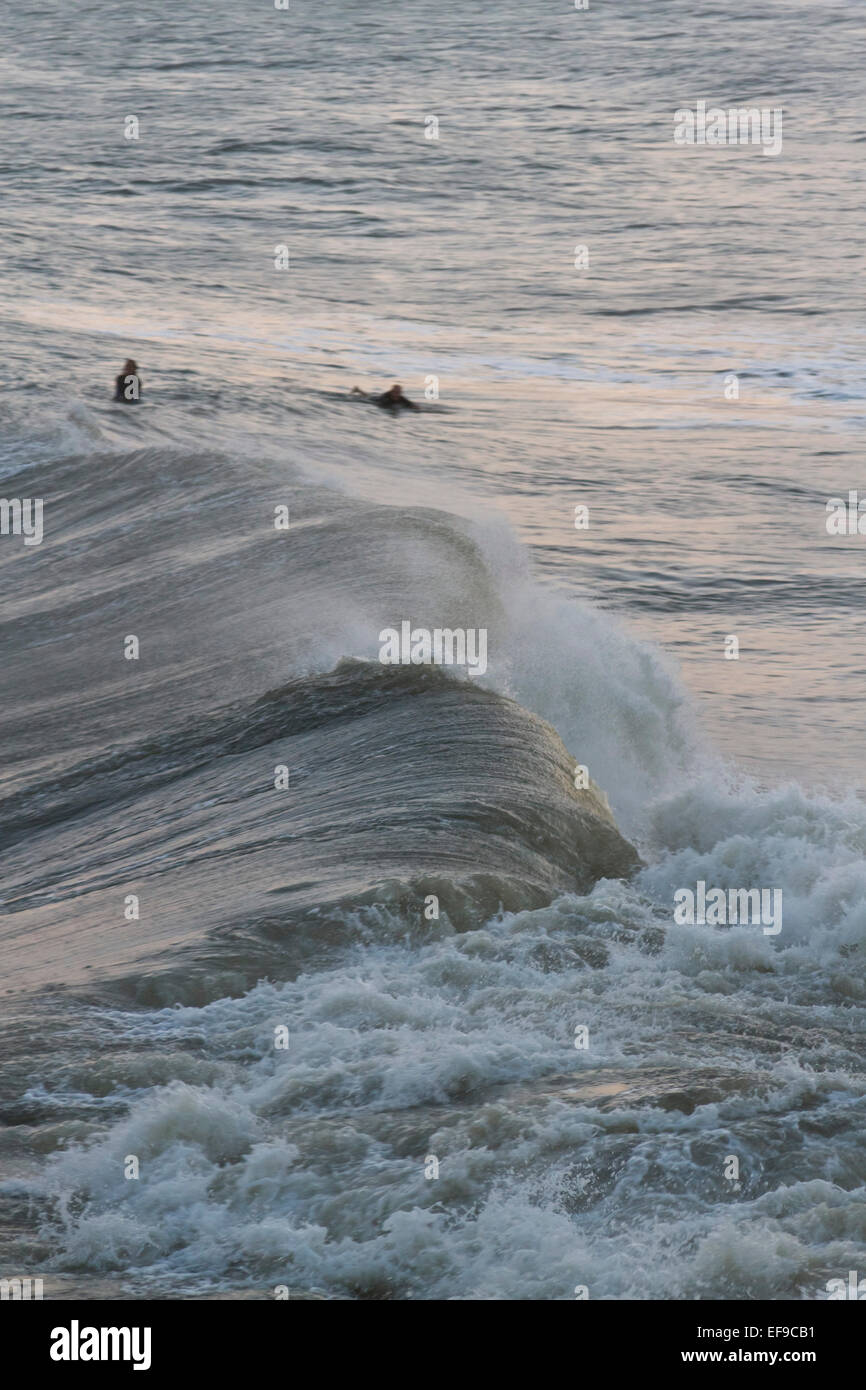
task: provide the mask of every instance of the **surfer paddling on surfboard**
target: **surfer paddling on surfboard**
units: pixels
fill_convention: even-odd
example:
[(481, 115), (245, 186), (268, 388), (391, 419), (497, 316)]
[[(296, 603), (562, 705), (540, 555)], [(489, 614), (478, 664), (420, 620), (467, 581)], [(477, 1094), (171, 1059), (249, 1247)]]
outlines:
[(122, 372), (116, 377), (114, 401), (121, 403), (137, 403), (141, 396), (141, 382), (137, 372), (137, 363), (132, 359), (127, 359)]
[(402, 409), (420, 411), (420, 406), (408, 399), (402, 392), (402, 388), (399, 384), (395, 384), (379, 396), (371, 396), (366, 392), (357, 387), (353, 387), (351, 394), (358, 395), (383, 409), (389, 410), (392, 414), (396, 414)]

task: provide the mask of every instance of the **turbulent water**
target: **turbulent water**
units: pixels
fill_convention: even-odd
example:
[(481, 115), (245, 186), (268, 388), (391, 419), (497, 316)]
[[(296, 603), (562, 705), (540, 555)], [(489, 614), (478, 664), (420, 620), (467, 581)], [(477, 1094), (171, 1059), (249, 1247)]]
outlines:
[[(862, 77), (866, 24), (857, 4), (561, 4), (355, 6), (81, 1), (74, 9), (20, 3), (0, 16), (4, 277), (0, 310), (0, 489), (5, 498), (44, 498), (43, 542), (2, 535), (0, 1275), (42, 1275), (47, 1292), (92, 1298), (271, 1297), (434, 1299), (823, 1299), (828, 1280), (866, 1271), (866, 1160), (862, 1143), (866, 917), (862, 538), (827, 535), (825, 502), (863, 484)], [(699, 100), (785, 107), (784, 150), (680, 148), (672, 142), (673, 111)], [(402, 623), (488, 633), (484, 674), (380, 663), (380, 631)], [(782, 929), (678, 923), (674, 894), (697, 885), (782, 891)], [(393, 419), (347, 394), (400, 379), (425, 412)], [(133, 410), (109, 403), (126, 356), (138, 359), (145, 395)]]

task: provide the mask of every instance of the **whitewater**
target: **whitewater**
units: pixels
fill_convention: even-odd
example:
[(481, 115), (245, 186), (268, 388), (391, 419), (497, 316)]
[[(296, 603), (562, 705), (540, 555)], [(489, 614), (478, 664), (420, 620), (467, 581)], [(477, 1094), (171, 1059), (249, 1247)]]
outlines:
[[(863, 6), (733, 2), (683, 21), (681, 5), (424, 4), (274, 8), (253, 3), (83, 0), (74, 13), (25, 0), (0, 15), (4, 277), (0, 297), (0, 496), (42, 500), (40, 542), (0, 535), (0, 1271), (43, 1278), (46, 1299), (819, 1300), (866, 1263), (866, 1164), (863, 1141), (866, 888), (863, 665), (866, 588), (858, 537), (828, 533), (825, 503), (863, 485), (862, 153)], [(784, 151), (676, 146), (672, 115), (701, 101), (784, 109)], [(380, 661), (381, 632), (485, 632), (485, 672)], [(779, 933), (749, 923), (677, 921), (676, 903), (699, 888), (780, 894)], [(397, 382), (423, 411), (396, 420), (349, 394)], [(130, 355), (139, 363), (143, 399), (133, 410), (111, 404), (114, 379)]]
[[(5, 628), (22, 640), (21, 688), (4, 716), (4, 1051), (18, 1053), (4, 1085), (6, 1262), (36, 1257), (57, 1288), (94, 1296), (178, 1297), (288, 1290), (291, 1297), (568, 1299), (585, 1287), (593, 1298), (819, 1298), (826, 1281), (861, 1258), (865, 1210), (857, 1112), (862, 1103), (863, 982), (854, 969), (866, 928), (863, 802), (760, 786), (711, 753), (671, 662), (590, 605), (568, 602), (537, 585), (508, 532), (436, 508), (372, 503), (279, 460), (153, 448), (62, 457), (27, 469), (31, 491), (53, 490), (49, 527), (75, 543), (43, 546), (16, 585)], [(477, 680), (377, 662), (378, 632), (398, 609), (490, 628), (490, 670)], [(776, 941), (746, 927), (676, 926), (674, 891), (699, 879), (722, 887), (778, 883), (785, 892), (784, 930)], [(625, 840), (571, 804), (576, 765), (589, 768), (600, 819), (610, 806)], [(141, 618), (141, 675), (130, 676), (119, 651), (130, 605)], [(271, 503), (286, 498), (294, 521), (286, 537), (272, 531)], [(291, 769), (287, 793), (273, 791), (276, 765)], [(423, 909), (432, 893), (442, 908), (432, 921)], [(141, 916), (124, 919), (130, 892)]]

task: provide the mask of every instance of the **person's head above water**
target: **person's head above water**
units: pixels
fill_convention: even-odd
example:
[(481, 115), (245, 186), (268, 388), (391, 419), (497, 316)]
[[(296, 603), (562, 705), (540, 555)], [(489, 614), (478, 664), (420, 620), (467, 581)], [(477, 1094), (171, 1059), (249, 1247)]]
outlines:
[(115, 379), (115, 389), (114, 400), (125, 404), (136, 403), (140, 400), (142, 388), (141, 379), (138, 373), (137, 362), (133, 359), (127, 359), (121, 372)]
[[(373, 397), (368, 397), (375, 405), (396, 415), (402, 410), (420, 411), (420, 407), (403, 394), (402, 387), (398, 384), (394, 384), (382, 393)], [(367, 394), (363, 392), (359, 392), (363, 397)]]

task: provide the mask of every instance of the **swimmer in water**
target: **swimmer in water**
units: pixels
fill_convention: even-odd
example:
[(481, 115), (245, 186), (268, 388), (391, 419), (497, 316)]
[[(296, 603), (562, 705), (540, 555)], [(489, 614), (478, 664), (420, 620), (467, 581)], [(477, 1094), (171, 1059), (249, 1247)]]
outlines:
[(137, 363), (132, 359), (127, 359), (122, 372), (116, 379), (114, 401), (121, 403), (137, 403), (141, 396), (141, 382), (137, 372)]
[(408, 399), (403, 393), (401, 385), (395, 384), (385, 392), (377, 396), (371, 396), (357, 387), (352, 388), (352, 394), (358, 394), (383, 409), (389, 410), (392, 414), (396, 414), (402, 409), (420, 412), (420, 406)]

